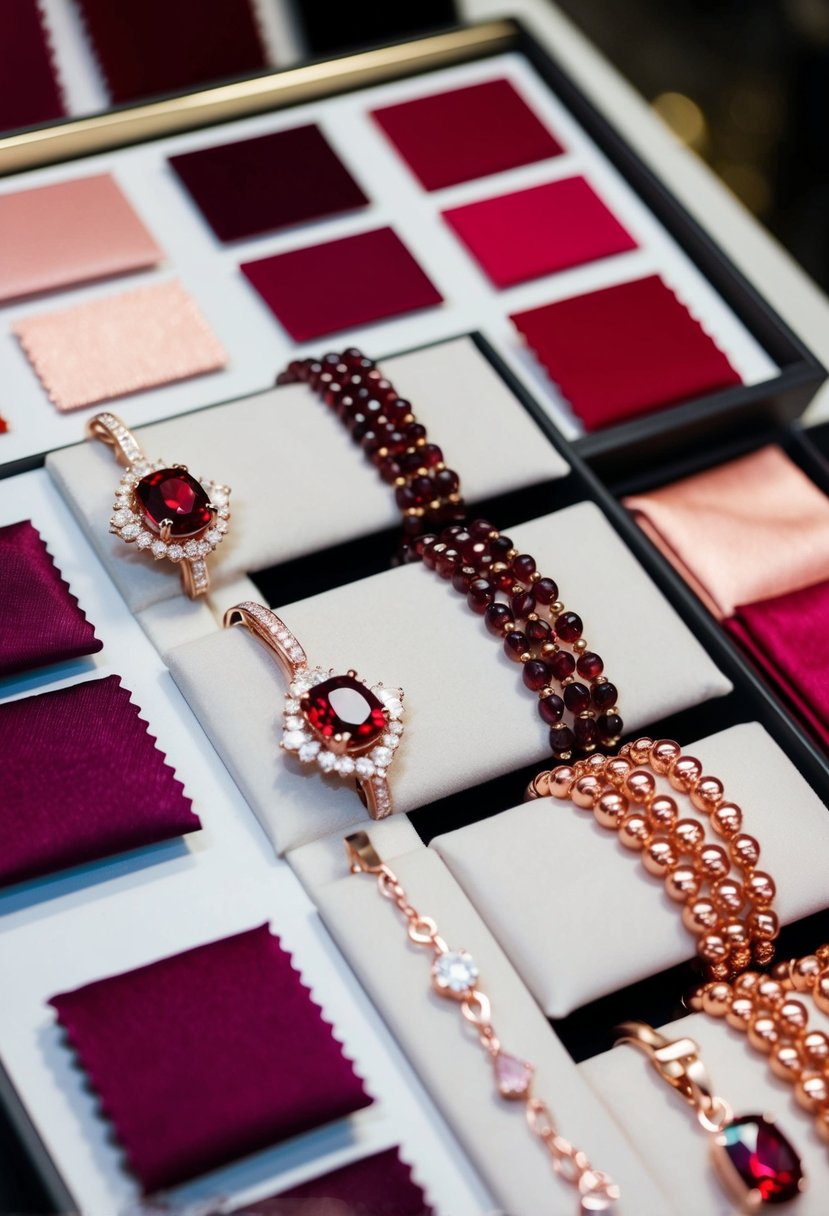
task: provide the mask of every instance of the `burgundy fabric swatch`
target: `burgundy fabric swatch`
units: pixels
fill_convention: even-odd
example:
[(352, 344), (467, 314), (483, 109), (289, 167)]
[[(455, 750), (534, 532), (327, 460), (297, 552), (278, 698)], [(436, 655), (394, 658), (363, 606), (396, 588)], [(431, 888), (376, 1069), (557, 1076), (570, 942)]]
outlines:
[(202, 827), (179, 783), (116, 675), (0, 704), (0, 887), (182, 835)]
[(170, 1186), (358, 1110), (372, 1102), (276, 937), (264, 925), (51, 998), (60, 1020), (145, 1192)]
[(105, 0), (76, 0), (114, 103), (120, 103), (177, 91), (264, 69), (268, 65), (249, 0), (149, 0), (136, 4), (123, 4)]
[(373, 111), (374, 118), (425, 188), (431, 191), (559, 155), (564, 149), (507, 79), (497, 79), (396, 104)]
[(739, 376), (718, 347), (659, 276), (653, 276), (605, 288), (513, 315), (511, 319), (589, 432), (706, 393), (741, 383)]
[(781, 695), (808, 726), (822, 745), (829, 749), (829, 580), (818, 584), (749, 605), (738, 606), (734, 616), (723, 623)]
[(326, 1175), (234, 1211), (237, 1216), (430, 1216), (433, 1210), (427, 1203), (422, 1189), (413, 1182), (410, 1169), (401, 1160), (395, 1147), (364, 1159), (356, 1161)]
[(103, 646), (61, 575), (38, 532), (28, 520), (0, 527), (0, 677), (98, 652)]
[(241, 269), (293, 339), (301, 341), (442, 303), (442, 297), (392, 228), (387, 227), (241, 264)]
[(317, 125), (309, 125), (174, 156), (169, 161), (219, 239), (226, 242), (253, 236), (368, 205), (368, 199)]
[(64, 116), (66, 112), (49, 44), (37, 0), (3, 0), (0, 4), (0, 130), (6, 131), (50, 121)]
[(635, 248), (636, 244), (583, 177), (573, 177), (443, 211), (444, 217), (494, 284), (503, 288)]

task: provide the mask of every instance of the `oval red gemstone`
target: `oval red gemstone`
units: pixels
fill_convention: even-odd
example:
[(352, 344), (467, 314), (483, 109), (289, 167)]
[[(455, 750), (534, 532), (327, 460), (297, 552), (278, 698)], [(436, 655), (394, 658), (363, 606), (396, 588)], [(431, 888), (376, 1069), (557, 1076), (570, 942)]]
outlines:
[(360, 682), (349, 676), (336, 676), (322, 682), (312, 688), (302, 702), (303, 713), (310, 725), (327, 739), (339, 734), (348, 734), (350, 738), (348, 745), (350, 749), (361, 748), (371, 743), (385, 730), (386, 722), (382, 704), (376, 696)]
[(160, 531), (163, 522), (169, 520), (171, 524), (171, 534), (178, 537), (192, 536), (209, 525), (212, 517), (209, 508), (209, 496), (199, 482), (183, 469), (169, 468), (154, 471), (141, 479), (135, 487), (135, 493), (147, 522), (156, 531)]
[(757, 1192), (764, 1204), (782, 1204), (798, 1194), (803, 1174), (800, 1158), (786, 1138), (773, 1123), (762, 1116), (746, 1115), (735, 1119), (727, 1124), (717, 1139), (717, 1143), (748, 1190)]

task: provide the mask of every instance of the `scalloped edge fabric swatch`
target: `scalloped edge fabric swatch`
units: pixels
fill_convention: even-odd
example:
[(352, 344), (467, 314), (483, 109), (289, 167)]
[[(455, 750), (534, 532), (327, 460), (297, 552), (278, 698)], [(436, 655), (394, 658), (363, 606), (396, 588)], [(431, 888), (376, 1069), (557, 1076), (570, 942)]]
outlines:
[(63, 117), (67, 111), (53, 52), (38, 0), (3, 0), (0, 11), (0, 130), (6, 131), (50, 121)]
[(402, 1161), (397, 1148), (391, 1148), (371, 1156), (354, 1161), (334, 1171), (244, 1207), (233, 1210), (235, 1216), (306, 1216), (431, 1216), (433, 1209), (427, 1202), (423, 1190), (413, 1180), (410, 1167)]

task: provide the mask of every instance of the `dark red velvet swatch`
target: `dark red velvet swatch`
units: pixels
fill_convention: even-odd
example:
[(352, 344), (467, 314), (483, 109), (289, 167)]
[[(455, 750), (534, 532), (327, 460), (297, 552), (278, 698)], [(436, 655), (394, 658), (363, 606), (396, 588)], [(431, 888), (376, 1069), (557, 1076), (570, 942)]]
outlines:
[(653, 276), (602, 289), (513, 315), (511, 319), (587, 430), (593, 430), (703, 394), (741, 383), (739, 376), (718, 347), (659, 276)]
[(367, 198), (317, 125), (313, 124), (170, 157), (171, 164), (217, 236), (223, 242), (249, 237), (338, 213), (349, 211), (368, 204)]
[(3, 0), (0, 4), (0, 130), (6, 131), (25, 126), (48, 122), (64, 116), (65, 109), (46, 33), (37, 0)]
[(575, 177), (472, 203), (445, 211), (443, 215), (494, 284), (499, 287), (506, 287), (637, 247), (636, 243), (583, 178)]
[(0, 528), (0, 677), (98, 652), (102, 645), (61, 575), (38, 532), (28, 520)]
[(245, 263), (240, 268), (291, 336), (298, 342), (442, 303), (442, 297), (394, 231), (387, 227)]
[(371, 1101), (276, 937), (266, 925), (208, 944), (50, 999), (145, 1192), (167, 1187), (354, 1112)]
[(234, 1211), (237, 1216), (430, 1216), (433, 1210), (426, 1202), (422, 1189), (412, 1181), (410, 1169), (400, 1159), (397, 1148), (392, 1148), (342, 1167), (326, 1175)]
[(373, 111), (374, 118), (425, 188), (431, 191), (559, 155), (564, 150), (507, 79), (497, 79), (449, 91), (418, 98)]
[(76, 0), (114, 103), (121, 103), (178, 91), (265, 69), (267, 63), (250, 0), (144, 0), (137, 4), (115, 3), (111, 0)]
[(202, 827), (179, 783), (116, 675), (0, 704), (0, 887), (178, 836)]

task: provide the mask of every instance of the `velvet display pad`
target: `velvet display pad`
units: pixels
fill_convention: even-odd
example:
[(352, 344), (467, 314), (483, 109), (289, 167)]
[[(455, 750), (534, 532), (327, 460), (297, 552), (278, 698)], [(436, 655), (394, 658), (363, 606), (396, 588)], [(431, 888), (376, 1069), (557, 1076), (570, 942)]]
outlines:
[(95, 653), (101, 650), (102, 644), (62, 577), (38, 532), (28, 520), (0, 527), (0, 676), (5, 676)]
[(293, 339), (303, 341), (439, 304), (443, 298), (392, 228), (387, 227), (325, 243), (287, 252), (242, 265), (243, 272)]
[(613, 215), (584, 178), (574, 177), (446, 210), (443, 215), (495, 286), (503, 288), (552, 273), (636, 248), (636, 243)]
[(564, 149), (507, 79), (496, 79), (449, 91), (418, 98), (372, 111), (374, 118), (426, 190), (431, 191), (560, 155)]
[(111, 175), (101, 174), (0, 195), (0, 302), (155, 265), (163, 259), (163, 253)]
[(397, 1148), (392, 1148), (364, 1159), (356, 1161), (326, 1175), (234, 1211), (236, 1216), (431, 1216), (433, 1210), (427, 1203), (422, 1189), (413, 1182), (410, 1169), (401, 1161)]
[(251, 0), (144, 0), (138, 5), (113, 4), (110, 0), (76, 0), (113, 101), (119, 103), (173, 92), (265, 69), (268, 65), (258, 33)]
[(51, 998), (51, 1002), (145, 1193), (170, 1186), (361, 1109), (371, 1100), (278, 940), (264, 925)]
[(366, 206), (369, 200), (317, 125), (309, 125), (174, 156), (169, 161), (218, 238), (225, 243)]
[(717, 618), (733, 615), (737, 606), (770, 599), (829, 579), (829, 500), (779, 446), (769, 445), (747, 455), (647, 493), (629, 496), (623, 500), (638, 524)]
[(724, 354), (659, 276), (655, 275), (576, 296), (514, 315), (510, 318), (584, 426), (590, 431), (742, 382)]
[(221, 369), (227, 362), (226, 352), (191, 298), (176, 279), (139, 288), (113, 296), (101, 297), (57, 311), (28, 316), (11, 327), (53, 404), (63, 412)]
[(38, 0), (3, 0), (0, 4), (0, 130), (7, 131), (21, 127), (43, 123), (62, 117), (66, 111)]
[(202, 826), (182, 788), (117, 675), (0, 704), (0, 887), (196, 831)]

